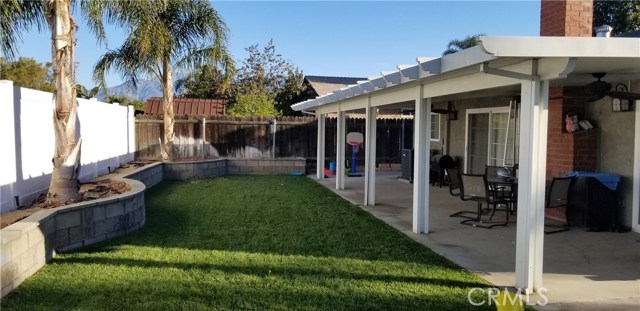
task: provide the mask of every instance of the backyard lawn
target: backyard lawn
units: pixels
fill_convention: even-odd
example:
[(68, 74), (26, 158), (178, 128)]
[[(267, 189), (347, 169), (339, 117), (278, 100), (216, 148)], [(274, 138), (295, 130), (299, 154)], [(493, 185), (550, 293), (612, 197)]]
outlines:
[(347, 309), (370, 310), (470, 310), (495, 309), (487, 306), (476, 307), (469, 304), (467, 294), (472, 287), (489, 287), (488, 283), (427, 249), (306, 177), (286, 176), (230, 176), (221, 178), (188, 182), (163, 182), (146, 193), (147, 224), (135, 234), (71, 253), (61, 254), (2, 301), (1, 310), (125, 310), (138, 309), (169, 310), (218, 309), (336, 310)]

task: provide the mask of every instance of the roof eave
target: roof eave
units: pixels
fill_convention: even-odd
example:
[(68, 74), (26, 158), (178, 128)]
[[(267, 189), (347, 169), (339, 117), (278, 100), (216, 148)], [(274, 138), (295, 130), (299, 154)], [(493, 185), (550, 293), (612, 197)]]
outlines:
[(360, 84), (349, 86), (341, 90), (328, 94), (333, 96), (323, 99), (317, 98), (290, 106), (295, 110), (310, 109), (340, 101), (346, 98), (351, 98), (377, 92), (387, 88), (419, 80), (423, 80), (438, 75), (501, 59), (533, 59), (561, 57), (570, 58), (591, 57), (595, 58), (606, 57), (640, 57), (640, 39), (634, 38), (597, 38), (575, 37), (491, 37), (481, 36), (479, 45), (456, 53), (433, 59), (417, 58), (418, 64), (411, 66), (398, 66), (397, 71), (384, 72), (381, 76), (369, 79), (366, 87)]

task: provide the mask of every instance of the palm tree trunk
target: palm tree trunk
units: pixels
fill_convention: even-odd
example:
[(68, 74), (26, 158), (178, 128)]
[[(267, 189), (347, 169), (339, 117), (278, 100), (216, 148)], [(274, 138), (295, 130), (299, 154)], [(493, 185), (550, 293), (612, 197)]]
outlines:
[(170, 65), (168, 59), (163, 59), (163, 70), (162, 77), (163, 99), (164, 121), (164, 142), (162, 155), (163, 161), (172, 161), (174, 158), (174, 147), (173, 143), (174, 135), (174, 124), (175, 120), (173, 100), (173, 80)]
[(48, 202), (66, 202), (80, 199), (77, 176), (79, 171), (81, 139), (76, 142), (76, 133), (77, 111), (74, 54), (74, 34), (76, 26), (70, 11), (70, 0), (47, 0), (47, 8), (46, 17), (52, 36), (52, 57), (54, 69), (56, 88), (54, 92), (55, 108), (53, 117), (55, 138), (55, 152), (52, 161), (54, 166), (47, 199)]

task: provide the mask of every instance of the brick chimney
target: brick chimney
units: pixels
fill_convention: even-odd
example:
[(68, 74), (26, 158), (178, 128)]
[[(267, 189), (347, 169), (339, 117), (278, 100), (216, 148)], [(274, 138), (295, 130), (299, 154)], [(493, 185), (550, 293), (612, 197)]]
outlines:
[[(570, 112), (576, 113), (580, 120), (585, 118), (586, 104), (583, 100), (562, 98), (566, 88), (556, 87), (549, 90), (549, 104), (547, 160), (547, 179), (556, 176), (563, 176), (566, 172), (579, 170), (594, 171), (597, 167), (597, 136), (595, 131), (585, 131), (573, 133), (568, 133), (565, 129), (565, 116)], [(593, 0), (541, 0), (540, 36), (569, 36), (592, 37), (593, 11)]]
[(541, 0), (541, 7), (540, 30), (540, 36), (557, 36), (592, 37), (593, 7), (593, 0)]

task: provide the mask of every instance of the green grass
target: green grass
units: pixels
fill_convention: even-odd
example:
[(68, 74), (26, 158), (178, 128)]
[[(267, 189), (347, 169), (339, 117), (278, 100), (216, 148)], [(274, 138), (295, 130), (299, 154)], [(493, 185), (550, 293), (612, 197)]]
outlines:
[(422, 246), (307, 178), (288, 176), (233, 176), (190, 182), (163, 182), (146, 193), (147, 224), (137, 233), (95, 246), (58, 256), (1, 302), (1, 310), (193, 310), (197, 309), (302, 310), (479, 310), (492, 308), (471, 306), (467, 299), (467, 292), (474, 287), (488, 287), (489, 284)]

